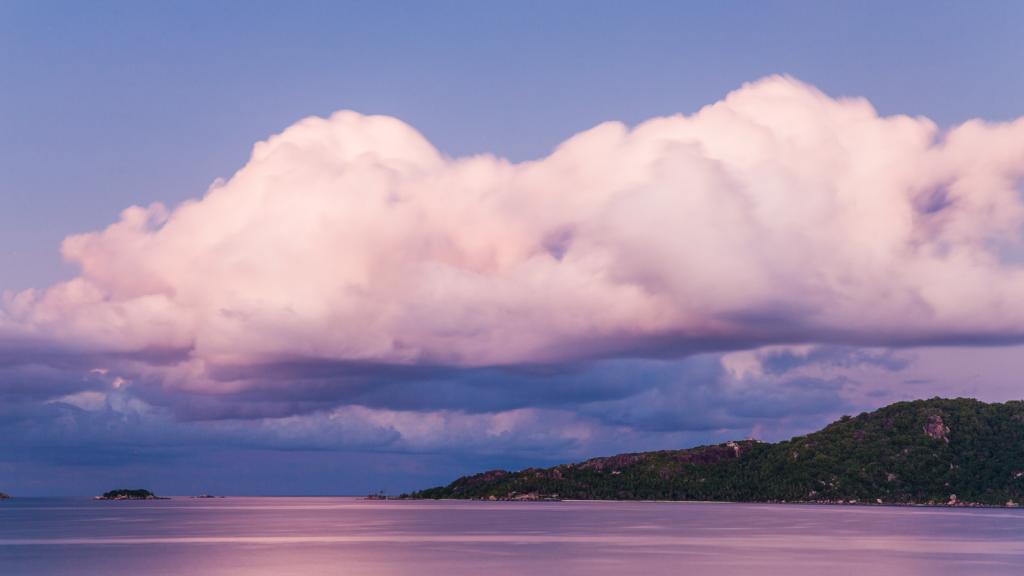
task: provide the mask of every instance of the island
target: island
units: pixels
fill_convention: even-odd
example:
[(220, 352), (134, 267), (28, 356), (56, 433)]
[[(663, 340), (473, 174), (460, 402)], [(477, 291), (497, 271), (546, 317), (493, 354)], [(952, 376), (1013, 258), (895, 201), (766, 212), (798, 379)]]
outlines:
[(141, 489), (117, 489), (106, 492), (102, 496), (97, 496), (93, 499), (100, 500), (147, 500), (170, 499), (163, 497), (158, 497), (149, 490)]
[(0, 493), (0, 500), (6, 500), (11, 498), (8, 494), (1, 492)]
[(530, 468), (518, 471), (494, 470), (457, 479), (449, 485), (401, 495), (405, 498), (434, 499), (527, 500), (577, 499), (582, 500), (677, 500), (841, 504), (977, 506), (1017, 506), (1024, 498), (1024, 402), (986, 403), (974, 399), (934, 399), (894, 403), (873, 412), (843, 417), (817, 432), (775, 443), (744, 440), (686, 449), (624, 454), (546, 468)]

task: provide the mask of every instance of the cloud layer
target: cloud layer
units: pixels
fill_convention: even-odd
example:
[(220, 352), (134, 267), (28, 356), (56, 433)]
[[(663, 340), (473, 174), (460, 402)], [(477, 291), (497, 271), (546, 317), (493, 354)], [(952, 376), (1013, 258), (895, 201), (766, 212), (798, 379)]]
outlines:
[(106, 230), (66, 238), (62, 255), (81, 271), (72, 280), (44, 289), (4, 293), (0, 306), (0, 425), (24, 430), (27, 421), (51, 422), (17, 436), (25, 451), (56, 443), (65, 425), (101, 445), (127, 435), (156, 445), (212, 438), (225, 445), (253, 443), (272, 448), (343, 449), (525, 451), (542, 444), (573, 451), (682, 441), (691, 432), (706, 438), (753, 434), (768, 421), (785, 430), (864, 403), (866, 393), (850, 374), (858, 370), (886, 378), (911, 362), (895, 348), (937, 344), (1010, 344), (1024, 342), (1024, 199), (1024, 119), (1000, 124), (974, 121), (943, 131), (926, 118), (880, 117), (864, 99), (835, 99), (789, 77), (769, 77), (743, 87), (692, 115), (655, 118), (632, 128), (611, 121), (575, 135), (539, 161), (513, 163), (491, 156), (447, 158), (413, 128), (393, 118), (341, 111), (328, 118), (307, 118), (254, 147), (250, 161), (230, 179), (214, 183), (203, 197), (176, 207), (130, 207)]
[(62, 254), (81, 269), (79, 277), (48, 289), (6, 295), (0, 325), (9, 338), (36, 338), (78, 351), (168, 358), (195, 363), (190, 379), (208, 375), (212, 366), (261, 364), (303, 359), (466, 366), (550, 363), (609, 356), (683, 355), (694, 350), (820, 340), (881, 344), (1018, 339), (1024, 336), (1024, 268), (1005, 257), (1020, 245), (1024, 208), (1018, 187), (1024, 172), (1024, 120), (1008, 124), (967, 123), (942, 133), (927, 118), (881, 117), (862, 99), (834, 99), (788, 77), (771, 77), (743, 87), (693, 115), (655, 118), (632, 129), (611, 121), (570, 138), (540, 161), (513, 164), (493, 156), (447, 159), (412, 128), (393, 118), (345, 113), (303, 120), (255, 147), (250, 161), (228, 181), (215, 183), (203, 198), (169, 210), (160, 205), (127, 208), (119, 221), (102, 231), (67, 238)]

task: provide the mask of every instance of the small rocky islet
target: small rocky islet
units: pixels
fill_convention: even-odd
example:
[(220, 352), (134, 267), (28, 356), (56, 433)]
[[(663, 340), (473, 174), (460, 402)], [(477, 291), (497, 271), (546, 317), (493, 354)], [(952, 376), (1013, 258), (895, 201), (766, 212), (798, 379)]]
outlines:
[(143, 489), (114, 489), (94, 498), (96, 500), (151, 500), (170, 499), (165, 497), (159, 497), (149, 490)]

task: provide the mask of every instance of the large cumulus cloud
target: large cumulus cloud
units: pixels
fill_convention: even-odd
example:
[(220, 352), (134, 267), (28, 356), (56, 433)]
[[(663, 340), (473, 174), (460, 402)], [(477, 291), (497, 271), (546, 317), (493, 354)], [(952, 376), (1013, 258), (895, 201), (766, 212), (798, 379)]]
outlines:
[(976, 120), (943, 132), (926, 118), (880, 117), (865, 99), (834, 99), (791, 78), (771, 77), (743, 87), (693, 115), (652, 119), (632, 129), (611, 121), (574, 136), (542, 160), (515, 164), (488, 155), (447, 159), (413, 129), (397, 119), (346, 112), (303, 120), (255, 147), (250, 161), (229, 180), (215, 183), (203, 197), (176, 207), (132, 207), (104, 231), (68, 237), (62, 254), (82, 271), (76, 278), (48, 289), (5, 294), (0, 332), (9, 341), (34, 340), (77, 352), (160, 360), (167, 380), (183, 386), (219, 386), (213, 368), (318, 359), (374, 364), (465, 366), (541, 364), (610, 356), (682, 355), (696, 350), (811, 340), (871, 344), (1016, 340), (1024, 336), (1024, 268), (1006, 257), (1020, 243), (1024, 210), (1018, 188), (1024, 169), (1024, 121), (990, 125)]
[[(107, 229), (66, 238), (62, 255), (80, 270), (73, 279), (47, 288), (0, 294), (0, 431), (9, 440), (0, 452), (0, 474), (37, 488), (40, 477), (63, 477), (68, 467), (104, 466), (175, 473), (171, 460), (192, 458), (197, 469), (216, 471), (223, 452), (258, 467), (264, 460), (322, 466), (326, 479), (336, 472), (318, 452), (358, 454), (358, 462), (381, 462), (380, 479), (399, 466), (411, 489), (484, 467), (549, 463), (620, 451), (665, 448), (751, 436), (772, 440), (814, 429), (832, 418), (900, 399), (951, 393), (999, 401), (1017, 394), (1024, 328), (1024, 200), (1024, 119), (1002, 124), (973, 121), (944, 131), (926, 118), (880, 117), (864, 99), (835, 99), (789, 77), (770, 77), (743, 87), (692, 115), (652, 119), (632, 128), (611, 121), (571, 137), (539, 161), (513, 163), (490, 155), (448, 158), (401, 120), (348, 112), (303, 120), (256, 146), (248, 163), (230, 179), (215, 182), (203, 196), (175, 207), (130, 207)], [(219, 477), (230, 490), (238, 476), (226, 468)], [(1018, 346), (938, 348), (952, 344)]]
[[(160, 205), (129, 208), (107, 229), (66, 238), (62, 255), (80, 270), (75, 278), (48, 288), (4, 293), (0, 306), (0, 396), (100, 403), (113, 390), (193, 420), (287, 418), (297, 414), (337, 414), (363, 422), (433, 422), (441, 429), (476, 429), (502, 414), (507, 422), (535, 423), (556, 412), (567, 422), (642, 430), (743, 430), (771, 414), (825, 414), (850, 405), (849, 380), (825, 373), (801, 374), (802, 364), (897, 371), (908, 363), (884, 347), (955, 343), (990, 344), (1024, 342), (1024, 267), (1019, 259), (1024, 208), (1019, 185), (1024, 174), (1024, 120), (997, 124), (974, 121), (943, 131), (926, 118), (882, 117), (863, 99), (835, 99), (788, 77), (770, 77), (743, 87), (692, 115), (651, 119), (633, 128), (612, 121), (571, 137), (539, 161), (513, 163), (488, 155), (449, 159), (411, 127), (394, 118), (339, 112), (328, 118), (307, 118), (255, 146), (250, 161), (230, 179), (214, 183), (204, 196), (170, 209)], [(755, 358), (756, 375), (734, 371), (746, 359)], [(883, 346), (861, 352), (843, 346)]]

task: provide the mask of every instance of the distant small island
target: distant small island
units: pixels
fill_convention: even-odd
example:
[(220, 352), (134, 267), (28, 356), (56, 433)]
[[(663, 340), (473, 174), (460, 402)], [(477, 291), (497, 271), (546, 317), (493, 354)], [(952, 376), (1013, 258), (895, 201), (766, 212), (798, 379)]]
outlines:
[(95, 497), (96, 500), (145, 500), (168, 499), (170, 498), (159, 497), (150, 491), (143, 489), (116, 489), (104, 493), (103, 495)]
[(11, 498), (8, 494), (1, 492), (0, 493), (0, 500), (6, 500)]
[(1024, 401), (989, 404), (971, 399), (934, 399), (895, 403), (870, 413), (844, 417), (817, 432), (775, 443), (746, 440), (679, 450), (623, 454), (545, 468), (530, 468), (516, 472), (497, 470), (461, 477), (450, 484), (401, 496), (418, 499), (535, 500), (682, 500), (838, 504), (971, 506), (1017, 506), (1024, 501)]

